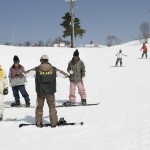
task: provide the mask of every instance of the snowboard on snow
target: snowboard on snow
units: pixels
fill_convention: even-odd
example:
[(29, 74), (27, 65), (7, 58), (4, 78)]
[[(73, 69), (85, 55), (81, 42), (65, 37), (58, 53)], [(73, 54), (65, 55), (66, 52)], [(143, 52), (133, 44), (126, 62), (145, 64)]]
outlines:
[(65, 107), (71, 107), (84, 106), (90, 106), (99, 105), (99, 101), (98, 103), (88, 103), (84, 105), (79, 103), (71, 105), (62, 105), (64, 104), (60, 105), (56, 105), (56, 108)]
[(25, 106), (25, 104), (20, 104), (22, 105), (15, 107), (10, 106), (12, 105), (5, 105), (4, 108), (35, 108), (37, 106), (35, 105), (31, 105), (28, 107)]
[(146, 57), (142, 58), (140, 57), (136, 59), (150, 59), (150, 58), (144, 58)]
[[(85, 105), (83, 105), (79, 103), (77, 103), (73, 105), (62, 105), (64, 104), (60, 105), (58, 105), (54, 106), (57, 108), (64, 107), (71, 107), (84, 106), (90, 106), (99, 105), (99, 101), (98, 103), (88, 103)], [(25, 104), (21, 104), (20, 106), (16, 107), (11, 107), (11, 105), (5, 105), (5, 108), (36, 108), (36, 105), (31, 105), (28, 107), (25, 106)]]
[(125, 66), (109, 66), (112, 67), (127, 67)]
[(5, 118), (1, 121), (16, 121), (18, 119), (16, 118)]

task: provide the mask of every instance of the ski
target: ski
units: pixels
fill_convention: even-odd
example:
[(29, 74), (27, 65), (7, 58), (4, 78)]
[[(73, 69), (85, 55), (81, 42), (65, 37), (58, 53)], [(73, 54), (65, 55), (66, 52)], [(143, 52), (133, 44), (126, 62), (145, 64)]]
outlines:
[[(83, 125), (85, 123), (81, 122), (75, 122), (73, 123), (69, 123), (59, 124), (56, 126), (62, 126), (75, 125)], [(36, 124), (24, 123), (20, 124), (19, 123), (19, 128), (26, 126), (36, 126)], [(42, 125), (44, 126), (42, 127), (51, 127), (51, 124), (47, 123)]]
[(71, 107), (84, 106), (90, 106), (99, 105), (99, 101), (98, 103), (89, 103), (84, 105), (80, 104), (68, 105), (62, 105), (64, 104), (60, 105), (56, 105), (56, 108), (63, 107)]

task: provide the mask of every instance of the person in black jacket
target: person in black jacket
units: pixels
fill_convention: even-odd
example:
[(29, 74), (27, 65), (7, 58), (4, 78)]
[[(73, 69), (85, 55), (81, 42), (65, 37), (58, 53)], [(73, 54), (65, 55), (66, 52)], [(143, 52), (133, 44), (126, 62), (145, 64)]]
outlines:
[(56, 84), (56, 80), (57, 72), (61, 73), (62, 74), (66, 77), (68, 77), (68, 74), (62, 71), (51, 65), (48, 61), (49, 59), (47, 55), (43, 55), (40, 60), (41, 64), (33, 69), (30, 70), (25, 72), (26, 73), (27, 73), (32, 70), (36, 71), (35, 72), (35, 82), (37, 97), (37, 104), (35, 114), (35, 120), (37, 127), (42, 127), (43, 125), (42, 119), (43, 113), (44, 100), (45, 100), (46, 98), (49, 109), (49, 116), (51, 124), (51, 127), (56, 127), (56, 126), (58, 122), (57, 110), (55, 108), (55, 100)]

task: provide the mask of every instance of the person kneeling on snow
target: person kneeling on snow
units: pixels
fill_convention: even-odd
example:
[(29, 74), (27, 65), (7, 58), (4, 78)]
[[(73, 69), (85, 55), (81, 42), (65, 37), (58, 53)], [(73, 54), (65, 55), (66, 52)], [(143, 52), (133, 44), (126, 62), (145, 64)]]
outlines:
[(8, 93), (8, 82), (6, 73), (3, 69), (1, 65), (0, 66), (0, 122), (3, 118), (4, 107), (3, 96), (3, 95), (7, 95)]
[(84, 105), (86, 105), (86, 92), (83, 81), (85, 77), (85, 66), (83, 61), (81, 60), (80, 59), (78, 50), (77, 50), (73, 53), (73, 57), (71, 61), (69, 61), (67, 70), (70, 75), (69, 77), (70, 83), (70, 88), (69, 101), (68, 101), (62, 104), (65, 105), (72, 105), (76, 102), (76, 98), (75, 94), (76, 86), (78, 89), (78, 91), (80, 95), (81, 99), (81, 103)]
[(35, 71), (35, 82), (37, 97), (37, 104), (35, 112), (35, 122), (37, 127), (43, 127), (43, 119), (42, 121), (43, 113), (43, 109), (45, 98), (47, 101), (47, 102), (49, 109), (49, 118), (51, 123), (51, 127), (56, 127), (58, 120), (57, 111), (55, 107), (55, 101), (56, 83), (56, 79), (57, 75), (63, 74), (66, 79), (68, 76), (68, 74), (60, 70), (53, 66), (48, 62), (49, 60), (48, 56), (47, 55), (43, 55), (40, 60), (41, 64), (38, 66), (34, 68), (27, 71), (25, 71), (25, 74), (29, 73), (31, 71)]

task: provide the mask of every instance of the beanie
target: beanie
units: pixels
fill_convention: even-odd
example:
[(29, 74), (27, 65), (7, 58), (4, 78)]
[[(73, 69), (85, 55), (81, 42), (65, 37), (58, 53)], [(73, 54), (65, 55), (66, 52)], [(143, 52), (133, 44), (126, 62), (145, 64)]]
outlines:
[(79, 56), (79, 53), (77, 49), (73, 54), (73, 56)]
[(18, 56), (15, 55), (13, 59), (14, 63), (14, 64), (18, 64), (20, 61), (18, 57)]

